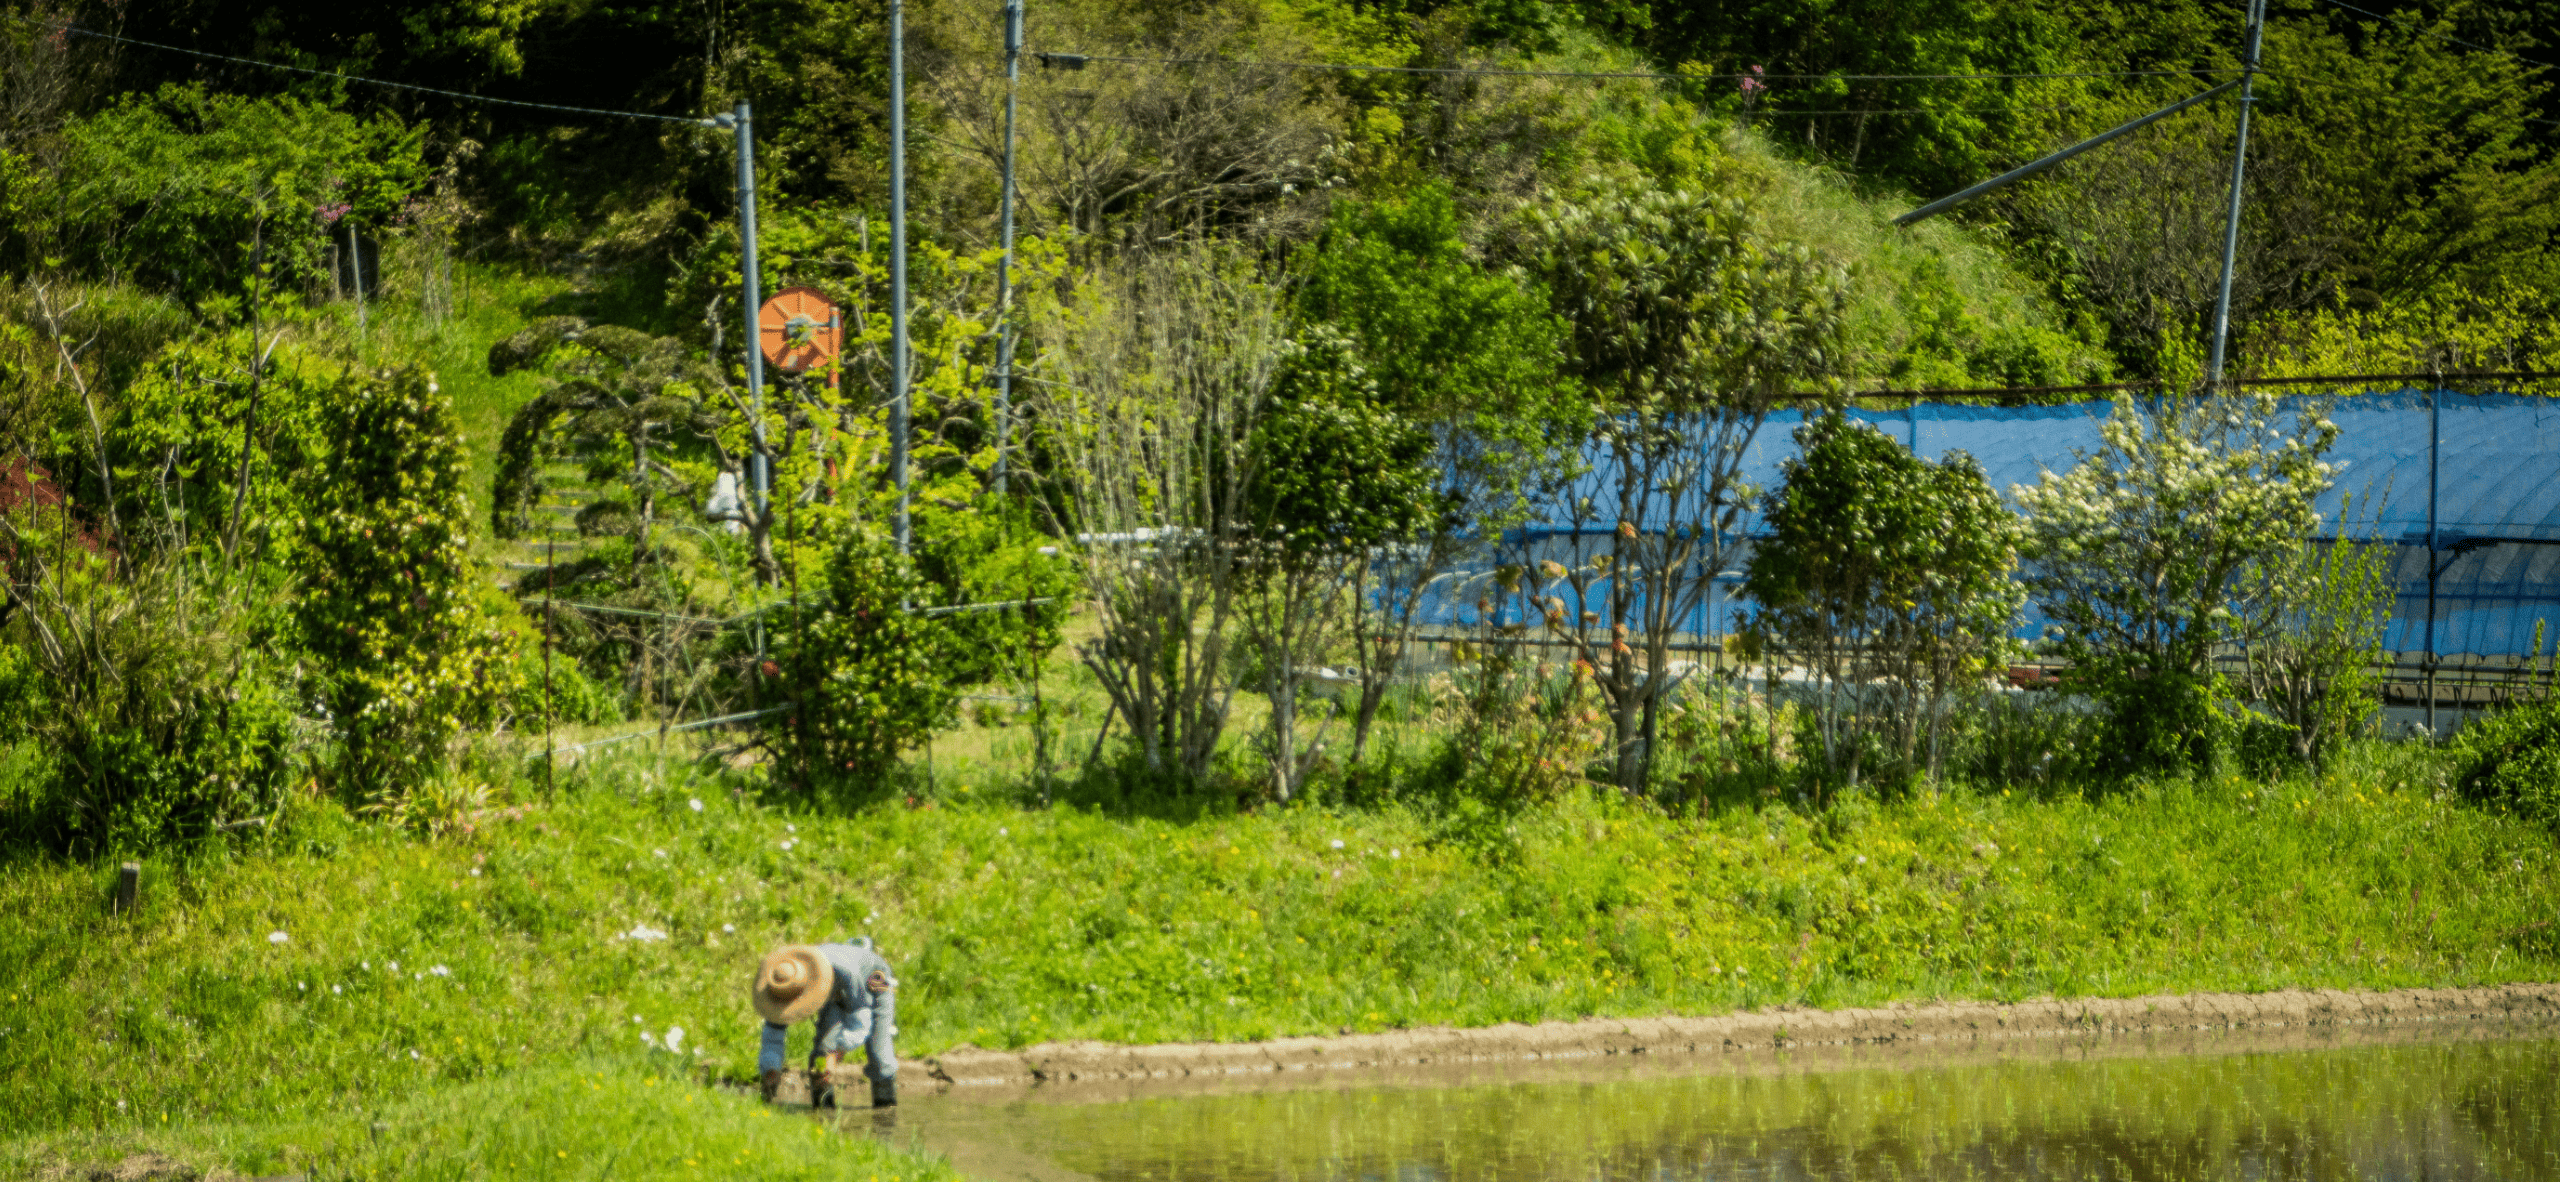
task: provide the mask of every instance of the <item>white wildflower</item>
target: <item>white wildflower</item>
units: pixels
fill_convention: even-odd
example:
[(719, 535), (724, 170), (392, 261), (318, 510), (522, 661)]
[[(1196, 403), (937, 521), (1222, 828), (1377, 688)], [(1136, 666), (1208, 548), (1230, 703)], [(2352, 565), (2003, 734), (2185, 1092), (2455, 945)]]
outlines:
[(704, 811), (704, 803), (698, 798), (689, 798), (688, 805), (691, 811), (698, 813)]
[(288, 942), (290, 938), (286, 931), (279, 930), (270, 932), (267, 938), (272, 945), (282, 945)]

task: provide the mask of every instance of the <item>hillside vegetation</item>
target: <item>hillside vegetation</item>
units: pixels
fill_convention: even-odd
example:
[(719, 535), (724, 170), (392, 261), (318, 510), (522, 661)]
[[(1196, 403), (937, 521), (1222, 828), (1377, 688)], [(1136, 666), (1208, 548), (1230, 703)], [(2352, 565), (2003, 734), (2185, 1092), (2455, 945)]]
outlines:
[[(2202, 383), (2223, 250), (2232, 108), (2209, 103), (1937, 219), (1895, 228), (1909, 209), (2233, 75), (2238, 12), (2182, 0), (2067, 5), (1037, 0), (1020, 68), (1015, 249), (999, 249), (1007, 87), (998, 4), (906, 3), (907, 255), (891, 257), (886, 6), (875, 2), (273, 5), (0, 0), (0, 915), (0, 1163), (23, 1172), (161, 1151), (207, 1167), (334, 1177), (949, 1176), (939, 1162), (821, 1130), (749, 1099), (747, 969), (774, 942), (873, 934), (902, 971), (904, 1049), (1195, 1039), (1894, 1000), (2553, 980), (2559, 714), (2545, 665), (2463, 737), (2385, 742), (2371, 665), (2392, 595), (2375, 550), (2320, 542), (2336, 427), (2317, 407)], [(2231, 376), (2550, 370), (2558, 105), (2535, 62), (2556, 29), (2530, 6), (2359, 8), (2276, 5), (2238, 229)], [(2091, 383), (2135, 390), (2082, 463), (2013, 490), (1825, 412), (1860, 396), (2037, 401)], [(752, 102), (762, 293), (805, 287), (842, 317), (841, 353), (749, 387), (732, 133), (704, 121)], [(1774, 487), (1741, 478), (1743, 448), (1782, 406), (1811, 412)], [(146, 867), (137, 909), (106, 903), (123, 861)], [(1732, 611), (1730, 635), (1685, 631), (1706, 601)], [(891, 349), (900, 270), (911, 354)], [(2059, 686), (2006, 688), (2030, 660)], [(2030, 601), (2055, 628), (2015, 639)]]

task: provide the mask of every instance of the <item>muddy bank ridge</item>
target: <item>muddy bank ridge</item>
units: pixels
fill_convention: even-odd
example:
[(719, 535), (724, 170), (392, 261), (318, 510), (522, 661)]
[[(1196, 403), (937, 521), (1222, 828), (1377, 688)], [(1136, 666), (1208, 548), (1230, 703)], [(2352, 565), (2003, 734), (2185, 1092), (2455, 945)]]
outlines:
[(2207, 993), (2111, 999), (2042, 1000), (2018, 1003), (1954, 1002), (1833, 1010), (1788, 1007), (1707, 1017), (1608, 1019), (1470, 1028), (1430, 1027), (1369, 1034), (1288, 1038), (1252, 1043), (1184, 1043), (1131, 1046), (1097, 1042), (1044, 1043), (1010, 1052), (963, 1047), (917, 1061), (902, 1075), (952, 1088), (1227, 1076), (1394, 1066), (1515, 1063), (1625, 1056), (1665, 1056), (1823, 1046), (1917, 1044), (1961, 1045), (2025, 1039), (2427, 1023), (2560, 1021), (2560, 983), (2378, 992), (2286, 991), (2259, 994)]

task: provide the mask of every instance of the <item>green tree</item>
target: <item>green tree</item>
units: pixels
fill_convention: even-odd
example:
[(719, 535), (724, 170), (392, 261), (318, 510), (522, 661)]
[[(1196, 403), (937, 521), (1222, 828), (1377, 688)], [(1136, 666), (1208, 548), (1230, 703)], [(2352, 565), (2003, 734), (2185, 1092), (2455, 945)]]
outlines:
[[(259, 359), (245, 329), (177, 342), (165, 348), (127, 385), (105, 437), (115, 475), (117, 519), (150, 544), (228, 549), (230, 538), (245, 536), (260, 553), (290, 527), (297, 503), (309, 492), (303, 477), (329, 450), (319, 428), (325, 396), (336, 388), (335, 364), (296, 346), (277, 347)], [(260, 380), (249, 381), (253, 358)]]
[(1370, 588), (1361, 576), (1387, 547), (1412, 545), (1442, 516), (1432, 436), (1380, 406), (1375, 389), (1344, 337), (1320, 325), (1294, 343), (1271, 405), (1256, 421), (1249, 447), (1252, 474), (1240, 538), (1244, 591), (1240, 615), (1271, 703), (1271, 761), (1277, 798), (1291, 800), (1322, 740), (1322, 729), (1300, 749), (1297, 700), (1315, 662), (1326, 656)]
[(1232, 659), (1232, 629), (1247, 585), (1243, 565), (1254, 469), (1252, 441), (1290, 351), (1282, 298), (1231, 249), (1200, 245), (1161, 253), (1079, 291), (1077, 301), (1052, 310), (1036, 327), (1056, 378), (1037, 387), (1036, 422), (1062, 495), (1043, 506), (1060, 512), (1052, 532), (1074, 542), (1086, 588), (1096, 604), (1097, 633), (1077, 653), (1101, 682), (1149, 770), (1200, 783), (1213, 767), (1244, 663)]
[(1671, 647), (1737, 549), (1739, 520), (1755, 493), (1742, 481), (1742, 456), (1781, 398), (1823, 394), (1841, 373), (1847, 276), (1801, 249), (1763, 239), (1743, 202), (1687, 190), (1616, 186), (1535, 211), (1525, 231), (1525, 265), (1545, 286), (1569, 330), (1568, 358), (1597, 403), (1591, 442), (1602, 468), (1589, 493), (1564, 495), (1568, 534), (1559, 557), (1541, 564), (1530, 591), (1548, 625), (1593, 667), (1615, 731), (1614, 780), (1627, 791), (1644, 789), (1661, 698), (1671, 682)]
[(1813, 707), (1828, 769), (1856, 786), (1875, 745), (1893, 770), (1940, 767), (1948, 698), (1979, 682), (1988, 662), (2004, 649), (2025, 594), (2012, 577), (2022, 528), (1969, 456), (1958, 451), (1931, 465), (1876, 429), (1834, 412), (1796, 431), (1799, 453), (1782, 464), (1783, 483), (1766, 496), (1762, 533), (1746, 566), (1744, 593), (1760, 606), (1755, 625), (1808, 659), (1819, 685)]
[[(2057, 88), (2032, 81), (1961, 76), (2068, 71), (2088, 53), (2067, 13), (2046, 8), (1971, 0), (1921, 0), (1915, 4), (1869, 0), (1710, 0), (1643, 5), (1647, 18), (1631, 37), (1660, 61), (1726, 76), (1751, 71), (1781, 76), (1746, 82), (1729, 77), (1696, 84), (1700, 96), (1726, 114), (1746, 120), (1781, 143), (1798, 145), (1858, 172), (1927, 193), (1946, 192), (1996, 172), (2017, 155), (2023, 138), (2022, 113)], [(1945, 78), (1876, 77), (1872, 75), (1957, 75)]]
[(1428, 587), (1524, 516), (1527, 490), (1562, 465), (1589, 422), (1576, 385), (1558, 370), (1566, 330), (1541, 291), (1475, 256), (1462, 237), (1462, 219), (1447, 188), (1433, 183), (1392, 199), (1346, 203), (1333, 211), (1323, 236), (1300, 252), (1293, 302), (1296, 315), (1327, 332), (1346, 363), (1361, 370), (1360, 398), (1376, 403), (1373, 411), (1333, 401), (1333, 414), (1374, 417), (1396, 424), (1371, 445), (1392, 453), (1405, 432), (1422, 432), (1439, 504), (1415, 517), (1406, 543), (1355, 567), (1354, 611), (1361, 617), (1351, 631), (1361, 683), (1353, 720), (1351, 761), (1361, 760), (1379, 710), (1410, 652)]
[(2454, 12), (2423, 19), (2373, 20), (2339, 10), (2301, 27), (2271, 31), (2279, 72), (2263, 89), (2264, 152), (2302, 158), (2332, 236), (2343, 245), (2334, 281), (2336, 302), (2352, 309), (2391, 306), (2436, 291), (2474, 291), (2512, 281), (2547, 287), (2553, 275), (2552, 237), (2560, 230), (2560, 164), (2539, 121), (2551, 89), (2537, 64), (2496, 49), (2470, 49)]
[(67, 267), (91, 276), (170, 291), (219, 314), (240, 312), (237, 300), (257, 280), (294, 283), (320, 272), (339, 214), (376, 229), (388, 225), (431, 174), (423, 159), (424, 129), (385, 116), (362, 121), (330, 104), (290, 98), (256, 99), (174, 84), (149, 94), (126, 95), (107, 109), (65, 127), (59, 166), (21, 202), (25, 212), (0, 233), (20, 267)]
[(492, 346), (488, 363), (492, 376), (538, 366), (546, 379), (544, 392), (517, 410), (502, 435), (490, 522), (502, 539), (521, 536), (546, 490), (543, 468), (566, 452), (586, 455), (589, 480), (620, 484), (626, 496), (591, 504), (579, 515), (581, 531), (626, 533), (631, 539), (635, 568), (649, 560), (650, 535), (662, 496), (684, 492), (690, 483), (674, 462), (679, 446), (708, 439), (717, 420), (703, 403), (704, 388), (714, 380), (708, 364), (684, 342), (613, 325), (591, 325), (574, 316), (543, 319)]
[(2103, 703), (2111, 717), (2112, 753), (2120, 769), (2189, 766), (2215, 759), (2230, 731), (2229, 688), (2210, 661), (2217, 646), (2256, 640), (2267, 583), (2249, 576), (2307, 539), (2319, 522), (2313, 500), (2329, 486), (2332, 467), (2321, 458), (2337, 439), (2339, 428), (2315, 409), (2298, 410), (2289, 426), (2273, 394), (2163, 396), (2148, 411), (2126, 398), (2101, 428), (2101, 445), (2068, 468), (2011, 490), (2031, 522), (2024, 554), (2032, 566), (2031, 588), (2048, 615), (2052, 640), (2071, 664), (2065, 683)]

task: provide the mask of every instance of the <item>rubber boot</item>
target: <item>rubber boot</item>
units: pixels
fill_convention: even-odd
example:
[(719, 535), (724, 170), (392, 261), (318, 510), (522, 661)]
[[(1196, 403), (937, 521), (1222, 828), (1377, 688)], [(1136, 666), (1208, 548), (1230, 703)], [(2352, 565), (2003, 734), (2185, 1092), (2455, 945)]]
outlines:
[(876, 1079), (871, 1082), (872, 1104), (873, 1109), (891, 1108), (897, 1106), (896, 1086), (894, 1077), (883, 1079)]
[(837, 1109), (837, 1099), (831, 1075), (827, 1070), (819, 1069), (808, 1072), (809, 1103), (812, 1109)]

